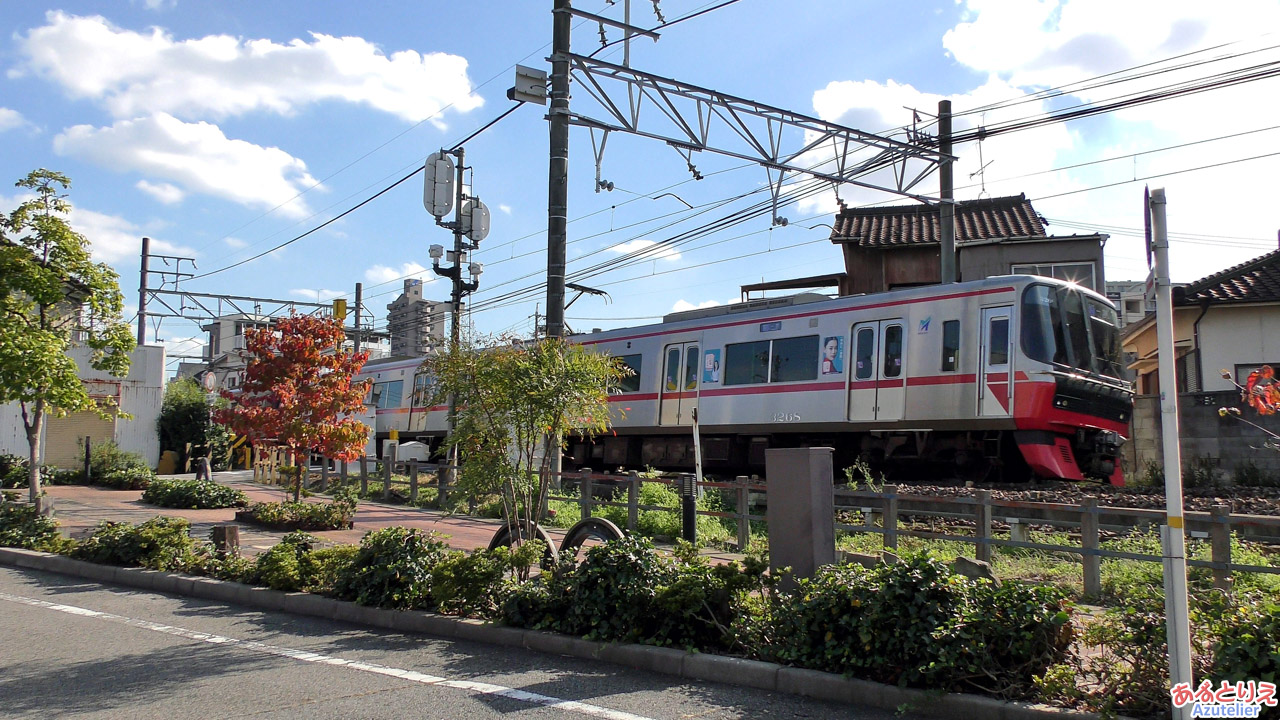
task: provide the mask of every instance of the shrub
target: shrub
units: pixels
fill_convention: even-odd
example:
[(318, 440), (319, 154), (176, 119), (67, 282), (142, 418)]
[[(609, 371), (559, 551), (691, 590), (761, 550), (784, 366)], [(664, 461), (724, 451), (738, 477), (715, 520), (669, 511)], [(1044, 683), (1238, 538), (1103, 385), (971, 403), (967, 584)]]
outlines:
[(438, 535), (401, 527), (391, 527), (371, 532), (362, 539), (359, 550), (350, 564), (339, 571), (333, 593), (338, 597), (366, 605), (404, 609), (429, 607), (432, 570), (450, 553), (448, 547)]
[(61, 539), (57, 529), (57, 522), (51, 517), (39, 514), (33, 505), (6, 503), (0, 505), (0, 546), (40, 550), (55, 549)]
[(430, 589), (432, 603), (440, 612), (486, 618), (497, 617), (504, 600), (515, 583), (514, 577), (539, 561), (545, 551), (545, 544), (537, 540), (522, 543), (515, 551), (508, 547), (500, 547), (492, 550), (482, 549), (470, 553), (454, 552), (444, 558), (432, 571)]
[(573, 571), (570, 583), (571, 604), (560, 622), (560, 631), (597, 640), (610, 641), (634, 641), (646, 638), (645, 630), (651, 621), (654, 602), (660, 587), (674, 579), (671, 561), (659, 555), (650, 541), (636, 537), (624, 538), (590, 548), (582, 561)]
[(153, 470), (145, 466), (129, 466), (112, 470), (102, 474), (94, 474), (93, 478), (94, 484), (121, 490), (144, 490), (157, 478)]
[(1233, 474), (1233, 483), (1238, 486), (1245, 487), (1280, 487), (1280, 476), (1266, 471), (1250, 461), (1246, 460), (1235, 467)]
[(247, 498), (243, 492), (208, 480), (188, 480), (164, 478), (151, 482), (142, 496), (144, 502), (164, 507), (198, 509), (241, 507), (247, 504)]
[(150, 465), (139, 453), (121, 450), (114, 442), (105, 441), (95, 443), (91, 446), (90, 459), (90, 470), (95, 481), (115, 471), (135, 468), (150, 469)]
[(157, 517), (137, 525), (121, 522), (102, 521), (91, 536), (76, 546), (71, 553), (75, 558), (99, 563), (126, 566), (136, 566), (169, 571), (183, 569), (196, 561), (194, 544), (188, 533), (190, 525), (187, 520), (179, 518)]
[(698, 557), (692, 547), (683, 542), (678, 550), (673, 580), (658, 590), (654, 600), (653, 627), (649, 630), (646, 641), (659, 645), (704, 650), (727, 649), (737, 645), (752, 646), (741, 642), (733, 628), (740, 618), (754, 609), (749, 606), (752, 594), (762, 593), (770, 583), (766, 579), (767, 562), (759, 558), (747, 558), (742, 567), (735, 562), (713, 566), (704, 558)]
[(1215, 594), (1203, 605), (1198, 618), (1213, 639), (1209, 673), (1217, 685), (1220, 680), (1236, 681), (1253, 680), (1272, 682), (1280, 682), (1280, 603), (1274, 595), (1238, 592), (1231, 598)]
[[(9, 488), (27, 488), (29, 483), (29, 463), (24, 459), (9, 455), (3, 463), (7, 468), (3, 475), (0, 475), (0, 487)], [(42, 485), (57, 484), (70, 484), (55, 482), (60, 472), (55, 468), (50, 466), (41, 466), (40, 471), (40, 480)], [(81, 474), (75, 473), (77, 477)]]
[(355, 492), (347, 487), (336, 492), (334, 500), (328, 503), (288, 502), (260, 502), (249, 504), (245, 510), (236, 514), (237, 519), (277, 529), (290, 530), (318, 531), (350, 528), (356, 511)]
[(338, 577), (347, 569), (357, 556), (360, 548), (354, 545), (339, 545), (332, 547), (312, 550), (302, 555), (299, 560), (299, 569), (305, 590), (323, 594), (333, 594)]
[(318, 539), (308, 533), (296, 531), (287, 534), (274, 546), (257, 557), (255, 570), (258, 581), (272, 589), (289, 592), (296, 592), (305, 589), (307, 585), (301, 569), (301, 559), (309, 553)]

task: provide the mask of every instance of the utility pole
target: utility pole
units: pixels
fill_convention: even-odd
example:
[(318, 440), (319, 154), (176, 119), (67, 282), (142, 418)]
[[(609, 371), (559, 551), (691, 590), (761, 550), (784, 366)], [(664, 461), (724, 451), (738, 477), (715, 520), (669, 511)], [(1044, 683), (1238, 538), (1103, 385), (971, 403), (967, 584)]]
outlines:
[[(1179, 434), (1178, 397), (1174, 352), (1175, 345), (1171, 286), (1169, 269), (1165, 190), (1158, 188), (1151, 192), (1147, 211), (1150, 215), (1155, 266), (1157, 309), (1158, 372), (1162, 423), (1164, 476), (1166, 485), (1167, 521), (1161, 528), (1164, 562), (1164, 579), (1167, 640), (1170, 674), (1170, 687), (1182, 682), (1193, 688), (1188, 608), (1187, 578)], [(1190, 707), (1172, 709), (1174, 718), (1189, 718)]]
[(361, 348), (361, 323), (362, 301), (362, 283), (357, 282), (355, 286), (354, 307), (354, 316), (353, 349), (355, 353), (359, 353)]
[(146, 310), (148, 275), (148, 265), (150, 237), (142, 237), (142, 243), (138, 313), (137, 318), (138, 322), (136, 344), (141, 347), (145, 344), (146, 328)]
[(951, 100), (939, 100), (938, 115), (939, 128), (938, 132), (939, 152), (942, 157), (939, 168), (940, 198), (940, 282), (945, 284), (957, 281), (954, 212), (954, 161), (950, 157), (952, 153), (952, 123)]
[(562, 337), (564, 330), (564, 308), (566, 263), (568, 179), (570, 72), (569, 61), (572, 13), (570, 0), (554, 0), (551, 87), (549, 118), (548, 248), (546, 333), (548, 337)]

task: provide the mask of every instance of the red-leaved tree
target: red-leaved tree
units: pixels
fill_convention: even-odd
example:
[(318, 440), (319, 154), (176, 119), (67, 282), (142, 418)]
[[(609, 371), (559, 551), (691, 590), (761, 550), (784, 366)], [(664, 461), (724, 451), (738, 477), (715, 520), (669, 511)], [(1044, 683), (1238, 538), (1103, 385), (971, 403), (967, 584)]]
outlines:
[[(320, 452), (327, 458), (350, 460), (359, 456), (367, 442), (368, 427), (353, 416), (362, 410), (370, 381), (352, 382), (368, 358), (368, 352), (352, 353), (341, 349), (344, 334), (339, 320), (296, 315), (279, 320), (273, 328), (249, 329), (244, 333), (248, 365), (239, 392), (222, 391), (222, 396), (232, 402), (232, 406), (215, 412), (215, 421), (226, 424), (253, 443), (269, 440), (287, 447), (301, 473), (305, 453)], [(301, 474), (295, 486), (295, 501), (301, 498)]]

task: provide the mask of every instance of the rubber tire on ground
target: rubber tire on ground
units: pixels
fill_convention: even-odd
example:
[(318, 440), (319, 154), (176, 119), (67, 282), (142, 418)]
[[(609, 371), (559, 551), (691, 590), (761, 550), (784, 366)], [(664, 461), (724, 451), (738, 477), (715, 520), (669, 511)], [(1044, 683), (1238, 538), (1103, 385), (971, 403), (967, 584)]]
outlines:
[[(534, 524), (531, 532), (526, 532), (526, 535), (531, 536), (543, 541), (546, 545), (542, 566), (545, 569), (553, 566), (558, 556), (558, 547), (551, 535), (541, 526)], [(511, 543), (511, 534), (510, 527), (504, 523), (494, 535), (488, 546), (489, 551), (500, 547), (509, 547)]]
[(625, 534), (616, 524), (604, 518), (592, 517), (581, 520), (577, 523), (567, 532), (561, 550), (568, 550), (576, 553), (586, 540), (595, 538), (606, 542), (623, 538)]

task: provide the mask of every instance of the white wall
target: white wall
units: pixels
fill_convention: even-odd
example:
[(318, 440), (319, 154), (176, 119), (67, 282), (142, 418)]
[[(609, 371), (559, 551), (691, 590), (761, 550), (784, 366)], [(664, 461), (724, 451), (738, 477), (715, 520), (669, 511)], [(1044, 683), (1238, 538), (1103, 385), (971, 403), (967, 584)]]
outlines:
[(1225, 391), (1235, 389), (1231, 382), (1220, 377), (1222, 368), (1233, 372), (1236, 365), (1269, 363), (1280, 366), (1280, 305), (1223, 306), (1214, 304), (1199, 323), (1199, 345), (1204, 391)]
[[(123, 449), (142, 454), (153, 467), (158, 462), (159, 446), (156, 424), (162, 401), (165, 358), (163, 346), (141, 346), (132, 351), (130, 370), (124, 378), (114, 378), (107, 373), (90, 368), (91, 351), (87, 348), (79, 347), (71, 349), (68, 354), (78, 365), (81, 379), (89, 381), (97, 380), (120, 383), (121, 409), (134, 417), (130, 420), (116, 420), (114, 440)], [(17, 402), (0, 406), (0, 451), (25, 457), (29, 452)]]

